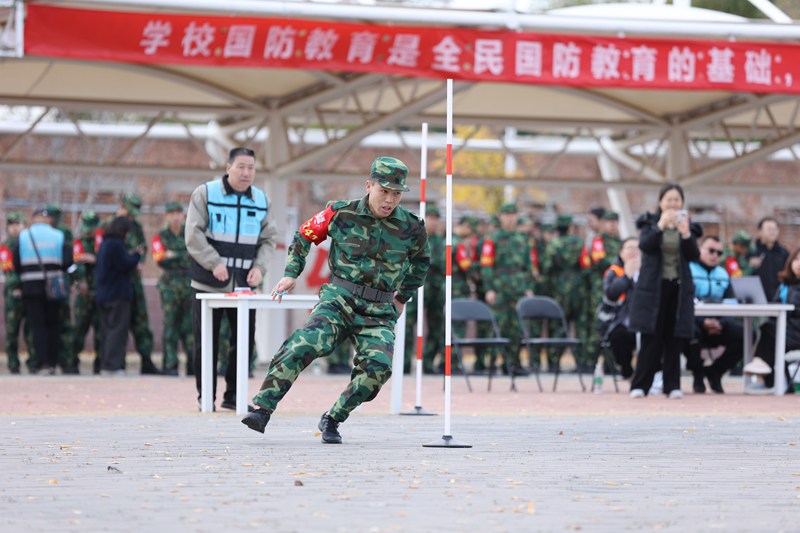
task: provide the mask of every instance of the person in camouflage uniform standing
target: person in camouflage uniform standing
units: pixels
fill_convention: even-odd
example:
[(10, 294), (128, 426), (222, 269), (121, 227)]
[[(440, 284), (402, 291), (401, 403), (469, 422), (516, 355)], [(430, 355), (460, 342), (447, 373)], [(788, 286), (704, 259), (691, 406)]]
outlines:
[[(427, 207), (425, 220), (430, 250), (431, 261), (424, 285), (424, 308), (425, 330), (423, 349), (423, 372), (428, 373), (433, 373), (434, 369), (433, 363), (436, 355), (444, 350), (445, 265), (446, 261), (445, 243), (440, 229), (442, 225), (439, 208), (432, 204)], [(416, 324), (418, 303), (415, 295), (406, 307), (406, 337), (404, 369), (406, 373), (410, 370), (412, 360), (416, 360)]]
[(141, 250), (140, 267), (133, 271), (131, 278), (133, 289), (133, 299), (131, 309), (131, 322), (130, 326), (134, 341), (134, 345), (141, 358), (141, 374), (160, 374), (159, 370), (152, 361), (153, 341), (153, 335), (150, 327), (145, 296), (142, 282), (141, 267), (145, 262), (147, 250), (147, 245), (142, 226), (137, 219), (143, 202), (137, 193), (124, 193), (121, 197), (115, 216), (126, 216), (130, 218), (133, 224), (133, 229), (127, 234), (125, 242), (126, 248), (129, 252)]
[(178, 376), (178, 344), (182, 342), (187, 358), (187, 373), (193, 369), (193, 342), (191, 317), (192, 307), (192, 298), (189, 273), (189, 257), (185, 242), (184, 213), (182, 203), (172, 200), (165, 205), (166, 225), (152, 240), (152, 250), (154, 261), (163, 270), (157, 284), (161, 297), (163, 313), (163, 374)]
[(754, 270), (750, 262), (750, 258), (755, 254), (752, 250), (752, 238), (750, 234), (743, 230), (739, 230), (734, 234), (731, 247), (725, 249), (725, 258), (723, 263), (726, 270), (731, 277), (739, 277), (753, 275)]
[[(73, 350), (73, 328), (70, 296), (61, 304), (59, 324), (61, 328), (60, 335), (60, 350), (58, 360), (64, 374), (79, 374), (79, 361)], [(44, 207), (51, 214), (52, 220), (52, 226), (64, 233), (65, 242), (69, 243), (73, 243), (73, 236), (72, 229), (62, 222), (63, 212), (59, 205), (53, 204), (49, 204)], [(74, 274), (67, 274), (71, 286), (75, 282)]]
[(87, 210), (82, 214), (80, 232), (79, 237), (73, 242), (73, 260), (76, 266), (75, 278), (77, 285), (77, 293), (73, 304), (75, 316), (73, 343), (73, 358), (77, 361), (84, 346), (86, 334), (91, 326), (93, 330), (95, 357), (93, 364), (93, 374), (99, 374), (101, 358), (100, 320), (95, 299), (94, 271), (96, 260), (96, 253), (102, 240), (102, 230), (99, 226), (99, 218), (95, 210)]
[[(549, 277), (552, 288), (552, 297), (558, 301), (564, 312), (568, 325), (579, 320), (585, 304), (584, 275), (583, 270), (590, 266), (590, 261), (582, 239), (576, 235), (570, 234), (570, 228), (572, 224), (572, 216), (568, 214), (560, 214), (556, 220), (556, 228), (559, 235), (547, 244), (542, 270), (544, 274)], [(577, 347), (574, 352), (576, 364), (584, 366), (589, 364), (584, 354), (582, 347)], [(549, 350), (548, 357), (550, 368), (554, 369), (557, 363), (555, 350)]]
[(19, 276), (14, 268), (13, 257), (17, 249), (19, 234), (25, 226), (24, 216), (18, 212), (10, 212), (6, 218), (6, 225), (7, 239), (0, 249), (0, 263), (5, 278), (4, 297), (4, 304), (7, 364), (11, 374), (20, 374), (19, 345), (19, 336), (23, 323), (29, 354), (27, 366), (30, 373), (35, 373), (38, 369), (28, 326), (24, 319), (24, 308), (22, 298), (22, 291)]
[(517, 301), (523, 296), (533, 296), (534, 282), (532, 272), (529, 236), (517, 230), (518, 220), (516, 204), (507, 203), (501, 206), (499, 213), (499, 228), (488, 235), (482, 243), (480, 260), (481, 276), (486, 293), (486, 303), (492, 307), (502, 336), (509, 338), (512, 342), (508, 350), (509, 362), (512, 372), (516, 375), (525, 375), (529, 374), (522, 366), (520, 360), (520, 327), (516, 311)]
[(356, 351), (350, 383), (329, 411), (323, 414), (319, 423), (323, 443), (338, 444), (343, 441), (337, 427), (361, 404), (373, 400), (391, 374), (396, 322), (405, 304), (423, 283), (430, 263), (428, 239), (424, 223), (417, 215), (399, 205), (406, 187), (407, 167), (400, 160), (390, 157), (378, 157), (373, 163), (365, 185), (367, 195), (360, 199), (333, 203), (301, 226), (290, 246), (284, 276), (271, 292), (278, 300), (295, 287), (297, 276), (303, 271), (310, 246), (330, 239), (330, 282), (320, 288), (320, 301), (310, 314), (304, 327), (291, 334), (274, 357), (260, 390), (252, 400), (259, 407), (241, 421), (250, 428), (263, 433), (274, 410), (303, 370), (319, 357), (327, 356), (340, 341), (352, 337)]

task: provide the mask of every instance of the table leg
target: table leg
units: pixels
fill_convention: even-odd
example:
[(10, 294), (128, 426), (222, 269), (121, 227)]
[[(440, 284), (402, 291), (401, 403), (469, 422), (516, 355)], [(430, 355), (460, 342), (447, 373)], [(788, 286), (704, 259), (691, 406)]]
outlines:
[(236, 412), (239, 416), (247, 414), (248, 379), (249, 365), (249, 326), (250, 328), (249, 306), (247, 302), (244, 298), (240, 297), (237, 303), (237, 351), (236, 355), (237, 367), (236, 386), (237, 384), (236, 401)]
[(774, 394), (779, 396), (784, 394), (786, 390), (785, 369), (785, 349), (787, 318), (787, 312), (781, 311), (777, 317), (775, 355), (774, 376)]
[(203, 299), (201, 302), (201, 375), (201, 412), (207, 413), (212, 412), (214, 407), (213, 400), (213, 379), (216, 379), (216, 372), (213, 368), (213, 345), (210, 316), (212, 312), (208, 300)]

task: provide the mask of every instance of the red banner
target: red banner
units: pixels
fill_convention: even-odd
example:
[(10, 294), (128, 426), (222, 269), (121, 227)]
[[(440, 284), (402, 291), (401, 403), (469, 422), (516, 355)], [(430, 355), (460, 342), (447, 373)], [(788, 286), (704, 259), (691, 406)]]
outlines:
[(283, 68), (381, 73), (425, 77), (567, 86), (739, 91), (763, 93), (800, 93), (800, 45), (751, 42), (619, 38), (424, 27), (406, 27), (300, 20), (85, 10), (29, 4), (24, 46), (27, 55), (153, 64)]

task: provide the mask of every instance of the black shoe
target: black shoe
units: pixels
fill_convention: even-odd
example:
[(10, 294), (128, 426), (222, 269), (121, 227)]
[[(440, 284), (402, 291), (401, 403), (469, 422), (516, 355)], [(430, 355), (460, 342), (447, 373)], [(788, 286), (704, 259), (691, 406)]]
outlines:
[(14, 367), (16, 368), (10, 368), (9, 370), (11, 374), (20, 374), (20, 368), (18, 367)]
[[(198, 411), (202, 412), (201, 400), (198, 399)], [(216, 412), (216, 407), (212, 402), (212, 411), (215, 412)]]
[(331, 418), (328, 413), (324, 413), (321, 418), (318, 427), (322, 434), (322, 442), (330, 444), (342, 444), (342, 438), (338, 430), (339, 422)]
[(67, 375), (78, 375), (80, 374), (79, 370), (77, 366), (72, 366), (68, 367), (62, 368), (62, 374)]
[(177, 376), (179, 375), (178, 370), (177, 368), (168, 368), (170, 369), (165, 369), (161, 371), (162, 375), (173, 376)]
[(711, 390), (719, 394), (725, 394), (721, 383), (721, 375), (714, 371), (709, 368), (706, 372), (706, 376), (708, 380)]
[(252, 411), (242, 419), (242, 423), (249, 427), (251, 429), (259, 432), (263, 434), (272, 414), (261, 407)]
[[(223, 400), (220, 406), (223, 408), (232, 410), (236, 410), (236, 400), (234, 399), (232, 400)], [(253, 412), (256, 410), (255, 409), (252, 405), (248, 404), (247, 407), (248, 412)]]
[(526, 369), (522, 367), (517, 366), (517, 367), (512, 368), (512, 372), (513, 376), (518, 377), (526, 377), (530, 375), (530, 372)]
[(160, 375), (161, 371), (157, 368), (151, 359), (149, 357), (143, 358), (140, 373), (142, 375)]
[(704, 376), (701, 374), (695, 374), (693, 381), (693, 390), (695, 393), (702, 394), (706, 392), (706, 387), (704, 381)]

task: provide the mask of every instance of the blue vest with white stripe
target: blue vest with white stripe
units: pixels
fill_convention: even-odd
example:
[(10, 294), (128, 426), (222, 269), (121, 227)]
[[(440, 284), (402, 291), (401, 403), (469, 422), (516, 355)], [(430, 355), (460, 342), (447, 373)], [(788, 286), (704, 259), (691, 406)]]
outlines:
[[(63, 270), (64, 252), (64, 233), (44, 223), (33, 223), (29, 228), (21, 232), (19, 238), (20, 279), (23, 284), (27, 282), (43, 282), (45, 278), (44, 270), (48, 272), (57, 272)], [(36, 251), (31, 240), (31, 235), (35, 241)], [(36, 250), (38, 250), (39, 258), (37, 258)], [(39, 259), (41, 257), (41, 265)]]
[(697, 262), (690, 262), (690, 269), (695, 287), (695, 297), (700, 300), (715, 302), (721, 302), (730, 283), (730, 277), (726, 270), (721, 266), (717, 266), (709, 272), (709, 271)]
[[(206, 183), (208, 216), (209, 220), (205, 234), (209, 243), (219, 254), (227, 267), (229, 275), (237, 287), (247, 287), (246, 278), (256, 256), (257, 244), (263, 221), (269, 209), (266, 193), (253, 186), (249, 187), (253, 198), (245, 194), (226, 194), (222, 179), (216, 179)], [(190, 270), (191, 279), (210, 286), (224, 287), (228, 282), (221, 282), (193, 260)]]

